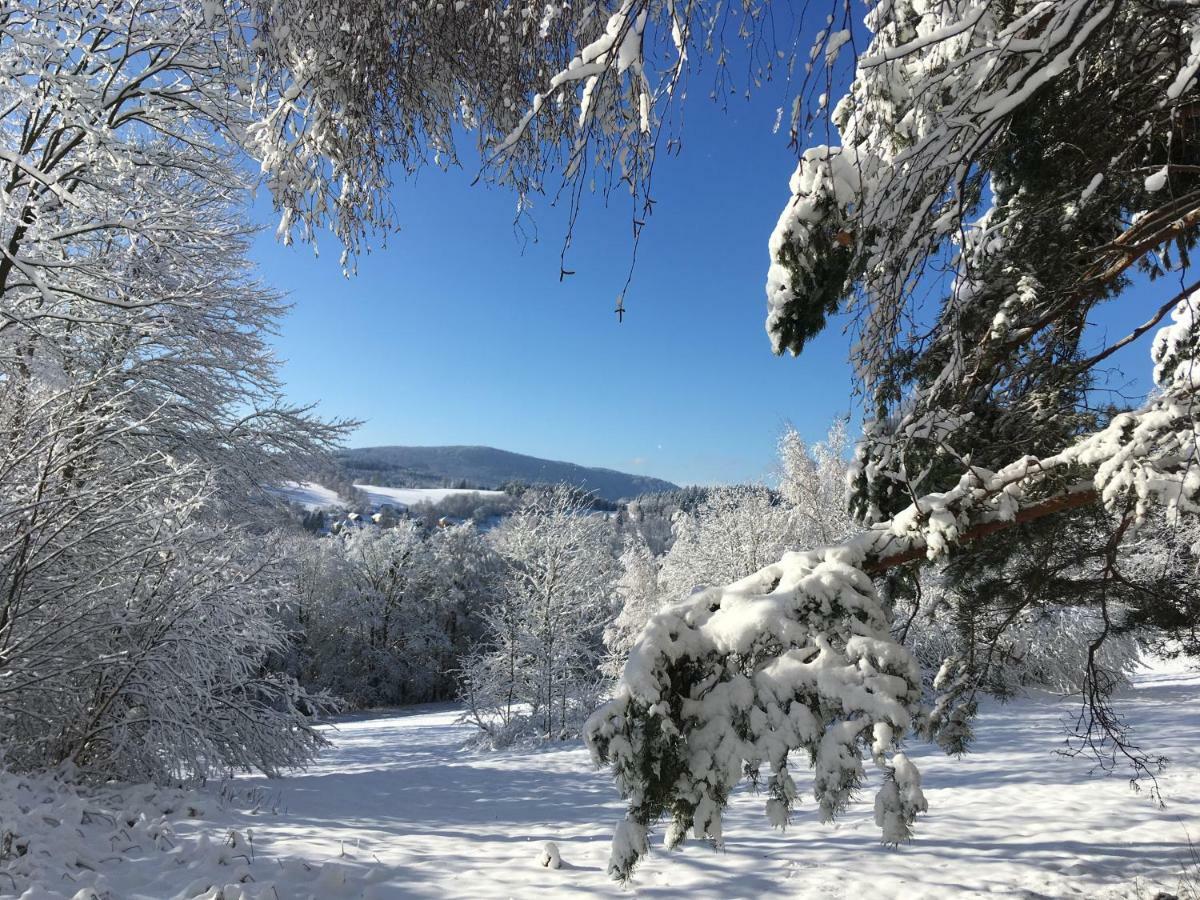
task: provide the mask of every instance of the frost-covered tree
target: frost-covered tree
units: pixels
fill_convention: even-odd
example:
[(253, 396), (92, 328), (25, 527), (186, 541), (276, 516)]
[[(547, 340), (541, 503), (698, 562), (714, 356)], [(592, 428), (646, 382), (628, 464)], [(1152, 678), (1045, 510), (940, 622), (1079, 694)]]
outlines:
[(319, 701), (304, 698), (293, 681), (265, 670), (267, 657), (282, 649), (284, 637), (276, 619), (282, 563), (267, 541), (219, 518), (222, 479), (199, 462), (173, 458), (159, 444), (173, 421), (140, 408), (139, 385), (120, 362), (71, 378), (61, 370), (30, 375), (0, 359), (0, 673), (0, 749), (10, 767), (31, 768), (70, 762), (90, 776), (159, 781), (201, 777), (233, 768), (257, 768), (270, 772), (306, 762), (322, 742), (306, 718)]
[(618, 532), (631, 540), (644, 543), (653, 556), (659, 557), (669, 551), (675, 538), (674, 526), (679, 514), (692, 514), (708, 496), (710, 488), (693, 486), (670, 491), (641, 496), (625, 505), (623, 509), (618, 510), (615, 523)]
[(488, 535), (503, 565), (503, 576), (486, 614), (486, 632), (482, 646), (469, 660), (463, 670), (463, 696), (468, 706), (467, 716), (493, 745), (502, 745), (523, 737), (562, 738), (575, 734), (597, 701), (602, 680), (599, 669), (603, 652), (602, 631), (611, 614), (610, 599), (616, 574), (613, 530), (607, 518), (591, 513), (577, 492), (564, 485), (529, 495), (524, 506)]
[(685, 598), (696, 589), (740, 579), (778, 558), (791, 542), (793, 523), (791, 511), (776, 493), (765, 487), (749, 485), (714, 488), (695, 511), (678, 515), (674, 524), (674, 540), (670, 550), (663, 558), (659, 578), (660, 592), (669, 599)]
[(296, 562), (285, 617), (293, 639), (282, 661), (283, 670), (294, 675), (305, 687), (328, 692), (354, 707), (367, 708), (446, 699), (456, 695), (455, 673), (482, 634), (482, 614), (494, 591), (498, 567), (496, 557), (472, 524), (426, 531), (408, 519), (390, 528), (357, 528), (326, 539), (299, 538), (290, 550)]
[(778, 448), (780, 463), (779, 492), (793, 514), (792, 540), (800, 546), (811, 547), (829, 544), (844, 538), (856, 529), (849, 511), (847, 493), (851, 443), (848, 436), (846, 421), (839, 419), (830, 427), (825, 440), (809, 448), (794, 428), (789, 427), (780, 439)]
[(653, 555), (645, 541), (636, 534), (628, 540), (619, 558), (620, 572), (615, 584), (617, 613), (604, 629), (604, 642), (607, 653), (603, 666), (605, 673), (611, 677), (618, 676), (630, 649), (652, 614), (659, 609), (663, 601), (663, 595), (659, 585), (660, 560)]
[(232, 767), (278, 768), (305, 762), (321, 742), (302, 713), (312, 708), (288, 678), (266, 674), (263, 664), (283, 643), (273, 608), (279, 602), (277, 558), (271, 546), (249, 536), (263, 526), (262, 488), (316, 463), (343, 431), (283, 402), (266, 338), (283, 308), (279, 298), (254, 280), (245, 254), (252, 232), (242, 216), (248, 182), (231, 158), (230, 137), (243, 121), (235, 87), (221, 72), (214, 42), (198, 18), (176, 4), (8, 4), (0, 12), (0, 477), (0, 746), (11, 765), (33, 767), (70, 761), (94, 776), (160, 780), (203, 776)]
[(350, 589), (343, 599), (345, 616), (336, 632), (328, 636), (339, 654), (345, 649), (344, 659), (350, 668), (348, 678), (357, 693), (350, 697), (355, 704), (369, 706), (425, 699), (431, 686), (423, 682), (433, 674), (431, 660), (444, 650), (445, 636), (438, 627), (437, 600), (427, 588), (430, 577), (428, 548), (415, 522), (403, 521), (389, 529), (365, 528), (353, 530), (341, 537)]
[[(229, 502), (279, 480), (296, 459), (341, 433), (282, 401), (273, 358), (263, 338), (284, 310), (281, 298), (255, 280), (245, 253), (253, 232), (243, 214), (251, 182), (232, 155), (235, 138), (251, 119), (235, 78), (223, 72), (222, 45), (205, 25), (201, 4), (151, 1), (137, 4), (8, 4), (0, 16), (0, 256), (0, 350), (12, 369), (10, 402), (19, 405), (32, 378), (58, 384), (124, 368), (123, 400), (132, 416), (155, 416), (156, 426), (138, 431), (138, 438), (178, 460), (205, 460)], [(85, 403), (100, 399), (92, 390)]]
[(262, 117), (248, 133), (250, 152), (261, 162), (282, 214), (281, 231), (310, 234), (315, 225), (327, 222), (350, 249), (357, 248), (367, 227), (392, 222), (391, 174), (460, 161), (460, 145), (473, 145), (486, 177), (514, 187), (524, 210), (557, 170), (564, 180), (562, 194), (575, 205), (586, 190), (626, 189), (632, 194), (634, 229), (639, 232), (650, 209), (649, 187), (656, 146), (673, 135), (670, 105), (685, 92), (693, 62), (709, 56), (717, 64), (715, 87), (725, 93), (729, 75), (719, 50), (729, 35), (755, 49), (751, 69), (755, 82), (792, 71), (798, 18), (790, 17), (789, 31), (779, 35), (766, 4), (714, 5), (670, 0), (613, 0), (579, 5), (485, 0), (394, 2), (380, 0), (227, 0), (204, 4), (214, 24), (243, 35), (246, 84)]

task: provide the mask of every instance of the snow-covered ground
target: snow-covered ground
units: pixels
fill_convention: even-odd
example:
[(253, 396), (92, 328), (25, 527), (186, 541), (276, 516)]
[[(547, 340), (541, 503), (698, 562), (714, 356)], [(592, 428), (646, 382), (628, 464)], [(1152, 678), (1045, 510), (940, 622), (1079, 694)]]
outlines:
[(346, 506), (348, 502), (334, 491), (315, 482), (303, 482), (287, 481), (281, 486), (271, 491), (287, 502), (295, 503), (310, 511), (321, 509), (333, 509)]
[(403, 507), (407, 507), (424, 502), (436, 503), (451, 495), (476, 494), (483, 496), (502, 496), (502, 491), (441, 488), (394, 488), (355, 483), (354, 486), (365, 494), (372, 507), (387, 504)]
[[(387, 504), (405, 508), (421, 503), (436, 503), (451, 495), (476, 494), (483, 496), (501, 496), (502, 491), (443, 488), (394, 488), (364, 484), (354, 484), (356, 488), (363, 492), (369, 505), (374, 508)], [(289, 481), (273, 491), (286, 501), (295, 503), (310, 511), (320, 509), (328, 510), (348, 506), (349, 502), (334, 491), (314, 482), (299, 482)]]
[[(94, 882), (114, 898), (382, 898), (681, 897), (694, 898), (933, 898), (960, 897), (1080, 898), (1153, 897), (1158, 889), (1174, 890), (1188, 856), (1188, 834), (1200, 840), (1200, 675), (1159, 666), (1140, 675), (1121, 703), (1148, 746), (1170, 755), (1172, 765), (1159, 780), (1166, 805), (1161, 808), (1118, 777), (1090, 777), (1085, 761), (1060, 757), (1060, 722), (1074, 707), (1060, 699), (1042, 695), (987, 709), (978, 724), (978, 751), (959, 761), (916, 747), (931, 811), (919, 820), (916, 841), (897, 850), (880, 847), (867, 793), (835, 826), (820, 826), (809, 804), (785, 834), (766, 828), (761, 799), (743, 791), (734, 798), (726, 821), (724, 853), (694, 841), (678, 852), (655, 852), (626, 892), (604, 874), (611, 827), (622, 811), (609, 777), (592, 769), (578, 743), (532, 751), (484, 753), (461, 749), (468, 732), (449, 705), (349, 718), (329, 730), (335, 745), (310, 771), (274, 781), (246, 777), (188, 795), (131, 788), (115, 808), (124, 811), (114, 819), (93, 815), (76, 830), (77, 813), (50, 803), (18, 815), (18, 825), (38, 829), (44, 857), (0, 864), (0, 897), (30, 884), (19, 873), (11, 883), (4, 870), (41, 872), (25, 899), (73, 896)], [(563, 867), (543, 868), (540, 859), (545, 841), (556, 842)], [(14, 803), (11, 779), (0, 783), (0, 823)]]

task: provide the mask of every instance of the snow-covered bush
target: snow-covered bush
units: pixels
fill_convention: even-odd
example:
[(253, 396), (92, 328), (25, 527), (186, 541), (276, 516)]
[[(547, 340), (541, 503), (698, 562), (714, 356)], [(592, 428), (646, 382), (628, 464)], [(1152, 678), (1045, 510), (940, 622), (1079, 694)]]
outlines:
[(482, 645), (469, 657), (462, 671), (462, 696), (468, 707), (466, 718), (479, 727), (482, 739), (496, 747), (524, 738), (553, 739), (573, 736), (599, 701), (604, 681), (599, 670), (603, 652), (602, 628), (611, 616), (611, 595), (616, 574), (613, 527), (605, 517), (591, 513), (576, 492), (562, 486), (528, 496), (524, 506), (487, 536), (502, 563), (503, 575), (485, 614), (486, 629)]
[[(0, 870), (13, 897), (29, 886), (33, 896), (93, 897), (108, 894), (105, 876), (99, 873), (101, 859), (119, 858), (128, 847), (163, 852), (175, 846), (175, 836), (170, 820), (173, 814), (184, 814), (188, 797), (182, 790), (141, 790), (142, 798), (123, 796), (119, 787), (103, 794), (72, 781), (68, 773), (22, 776), (0, 768)], [(63, 894), (48, 894), (55, 887), (63, 890)], [(91, 894), (89, 888), (105, 894)]]

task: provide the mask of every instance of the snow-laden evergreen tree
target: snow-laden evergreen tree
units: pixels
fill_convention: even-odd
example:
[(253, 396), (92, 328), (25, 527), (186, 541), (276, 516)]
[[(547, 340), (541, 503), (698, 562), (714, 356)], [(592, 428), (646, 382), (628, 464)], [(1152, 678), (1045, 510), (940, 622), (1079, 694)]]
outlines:
[(558, 739), (573, 736), (598, 700), (602, 679), (599, 669), (603, 653), (602, 630), (611, 615), (610, 599), (617, 572), (612, 525), (605, 517), (591, 513), (579, 493), (566, 486), (531, 493), (523, 507), (488, 535), (504, 569), (495, 598), (485, 614), (486, 630), (483, 644), (464, 666), (462, 692), (468, 707), (467, 717), (494, 747), (523, 738)]
[[(792, 180), (793, 196), (773, 235), (768, 327), (777, 349), (799, 351), (835, 309), (852, 313), (858, 333), (855, 358), (873, 414), (856, 468), (856, 509), (867, 522), (885, 520), (923, 494), (949, 489), (970, 467), (993, 471), (1022, 454), (1049, 455), (1120, 418), (1123, 410), (1098, 403), (1099, 368), (1119, 350), (1175, 314), (1188, 317), (1195, 288), (1189, 256), (1196, 234), (1191, 213), (1195, 52), (1192, 47), (1197, 11), (1191, 4), (1070, 2), (1058, 4), (962, 2), (928, 8), (918, 3), (878, 4), (867, 17), (873, 43), (857, 61), (852, 84), (830, 117), (841, 146), (808, 148)], [(1140, 583), (1124, 562), (1121, 546), (1134, 538), (1147, 511), (1145, 496), (1122, 507), (1110, 496), (1102, 508), (1071, 472), (1048, 495), (1045, 518), (1032, 516), (949, 562), (948, 575), (958, 586), (949, 614), (964, 627), (961, 684), (987, 681), (985, 659), (969, 651), (976, 623), (1010, 621), (1063, 603), (1096, 605), (1100, 621), (1135, 620), (1154, 628), (1176, 628), (1179, 620), (1153, 583)], [(1085, 663), (1083, 734), (1123, 743), (1105, 699), (1115, 680), (1094, 664), (1095, 653)], [(1108, 340), (1086, 324), (1095, 308), (1110, 301), (1128, 302), (1150, 295), (1143, 325)], [(916, 312), (929, 294), (942, 298), (933, 315)], [(1134, 282), (1160, 287), (1133, 295)], [(954, 278), (938, 270), (949, 260)]]

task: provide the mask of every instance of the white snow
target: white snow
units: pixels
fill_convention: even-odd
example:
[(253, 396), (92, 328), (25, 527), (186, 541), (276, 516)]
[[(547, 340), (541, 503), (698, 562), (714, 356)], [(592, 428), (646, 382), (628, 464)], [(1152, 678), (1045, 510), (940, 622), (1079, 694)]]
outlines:
[(477, 494), (483, 497), (503, 496), (503, 491), (442, 488), (394, 488), (355, 483), (354, 487), (363, 492), (371, 506), (390, 504), (396, 506), (406, 507), (425, 502), (435, 503), (454, 495)]
[[(0, 809), (5, 823), (37, 829), (43, 853), (0, 863), (0, 872), (18, 871), (14, 883), (0, 873), (0, 897), (88, 899), (90, 885), (127, 900), (174, 898), (491, 898), (524, 897), (851, 898), (1040, 897), (1135, 898), (1173, 889), (1188, 855), (1187, 834), (1200, 837), (1200, 675), (1162, 664), (1139, 675), (1119, 707), (1138, 728), (1143, 746), (1168, 754), (1172, 764), (1160, 778), (1164, 808), (1117, 777), (1090, 776), (1087, 760), (1060, 757), (1062, 719), (1075, 711), (1071, 702), (1045, 694), (986, 708), (978, 724), (977, 751), (957, 761), (924, 744), (907, 751), (919, 766), (930, 812), (917, 820), (914, 841), (897, 850), (881, 846), (869, 789), (834, 825), (819, 825), (813, 802), (803, 802), (786, 833), (763, 828), (761, 798), (739, 789), (724, 819), (724, 853), (690, 840), (678, 852), (662, 852), (660, 834), (650, 835), (652, 851), (627, 892), (605, 876), (612, 830), (624, 810), (608, 775), (591, 769), (586, 752), (577, 742), (538, 750), (485, 753), (462, 750), (469, 727), (455, 724), (458, 710), (446, 704), (349, 718), (328, 729), (335, 746), (308, 772), (273, 781), (248, 777), (188, 795), (133, 787), (108, 807), (119, 816), (85, 815), (63, 794), (34, 804), (0, 776)], [(561, 855), (561, 868), (542, 865), (550, 842)], [(21, 865), (41, 876), (33, 885), (19, 874)], [(29, 810), (13, 815), (12, 803)]]
[[(385, 504), (405, 508), (422, 503), (435, 503), (453, 495), (476, 494), (486, 497), (502, 496), (503, 491), (447, 488), (397, 488), (355, 483), (355, 487), (364, 493), (370, 506), (377, 507)], [(349, 506), (350, 502), (332, 490), (314, 482), (301, 482), (289, 481), (272, 491), (284, 500), (299, 504), (307, 510), (332, 509)]]
[(332, 509), (347, 506), (349, 502), (334, 491), (314, 482), (305, 482), (285, 481), (283, 485), (271, 491), (286, 501), (301, 505), (305, 510)]

